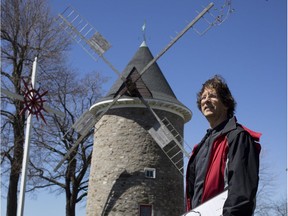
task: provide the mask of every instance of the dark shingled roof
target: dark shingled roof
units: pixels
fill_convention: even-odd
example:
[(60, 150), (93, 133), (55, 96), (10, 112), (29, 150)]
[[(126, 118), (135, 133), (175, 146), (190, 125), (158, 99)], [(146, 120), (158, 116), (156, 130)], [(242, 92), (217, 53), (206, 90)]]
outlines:
[[(144, 98), (165, 101), (171, 103), (177, 104), (186, 107), (179, 101), (178, 101), (170, 86), (167, 81), (157, 63), (155, 62), (141, 77), (136, 83), (140, 93)], [(122, 76), (126, 78), (129, 74), (134, 73), (140, 72), (153, 58), (153, 56), (151, 52), (144, 41), (134, 56), (123, 71)], [(113, 99), (115, 95), (124, 83), (120, 77), (119, 78), (112, 87), (105, 97), (100, 100), (101, 101), (110, 100), (108, 99)], [(123, 95), (122, 98), (129, 97), (128, 95)], [(136, 68), (137, 72), (133, 71), (133, 68)]]

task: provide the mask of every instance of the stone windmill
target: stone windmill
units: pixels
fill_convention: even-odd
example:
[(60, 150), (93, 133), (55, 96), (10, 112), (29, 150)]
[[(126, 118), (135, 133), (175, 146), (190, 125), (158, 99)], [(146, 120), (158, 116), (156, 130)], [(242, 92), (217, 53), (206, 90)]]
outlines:
[[(87, 215), (153, 215), (179, 215), (184, 212), (184, 198), (183, 177), (180, 172), (183, 172), (183, 156), (182, 152), (176, 151), (172, 143), (166, 146), (168, 154), (171, 152), (170, 160), (175, 158), (175, 164), (178, 160), (177, 168), (173, 165), (163, 150), (159, 146), (151, 135), (151, 129), (155, 129), (159, 124), (156, 118), (137, 96), (128, 92), (97, 122), (94, 137), (93, 157), (90, 172), (88, 196), (87, 211)], [(154, 110), (167, 127), (171, 126), (170, 130), (177, 131), (179, 136), (183, 136), (183, 130), (184, 124), (191, 119), (191, 111), (180, 102), (178, 101), (158, 65), (155, 62), (136, 83), (138, 91), (148, 104), (150, 108)], [(123, 76), (130, 77), (137, 76), (137, 71), (141, 71), (153, 58), (152, 54), (144, 41), (124, 71)], [(90, 112), (96, 114), (107, 106), (113, 99), (117, 92), (121, 91), (122, 85), (122, 81), (120, 78), (113, 86), (108, 93), (106, 97), (97, 102), (90, 108)]]
[[(210, 3), (174, 38), (154, 59), (144, 40), (140, 47), (122, 74), (104, 57), (104, 53), (110, 48), (109, 42), (72, 8), (68, 7), (59, 17), (58, 22), (69, 35), (96, 61), (99, 57), (120, 77), (104, 98), (98, 101), (73, 124), (72, 128), (81, 135), (74, 145), (54, 169), (56, 171), (66, 160), (79, 144), (87, 135), (93, 126), (95, 126), (93, 156), (90, 173), (87, 209), (87, 215), (96, 216), (113, 215), (117, 216), (128, 215), (152, 216), (179, 215), (184, 212), (184, 193), (183, 178), (184, 168), (183, 155), (188, 157), (189, 155), (183, 146), (183, 130), (184, 124), (191, 119), (192, 114), (190, 110), (178, 101), (156, 62), (165, 52), (169, 49), (215, 5)], [(197, 33), (201, 35), (205, 33), (212, 27), (220, 24), (225, 20), (221, 14), (216, 17), (212, 16), (212, 22), (202, 19), (208, 23), (208, 27)], [(231, 6), (230, 1), (225, 1), (227, 5)]]

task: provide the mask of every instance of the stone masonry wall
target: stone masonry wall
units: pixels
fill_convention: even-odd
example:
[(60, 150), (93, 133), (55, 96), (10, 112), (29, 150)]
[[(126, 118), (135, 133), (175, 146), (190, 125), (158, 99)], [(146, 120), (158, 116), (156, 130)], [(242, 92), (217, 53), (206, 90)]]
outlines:
[[(139, 204), (153, 204), (153, 216), (180, 216), (184, 211), (183, 177), (166, 156), (147, 131), (156, 121), (150, 112), (144, 108), (121, 108), (119, 109), (113, 109), (96, 124), (97, 129), (94, 135), (93, 155), (90, 173), (86, 216), (103, 216), (107, 215), (116, 216), (135, 216), (139, 215)], [(163, 111), (157, 111), (158, 116), (167, 117), (173, 124), (181, 135), (183, 135), (184, 122), (180, 117), (174, 114)], [(156, 168), (156, 178), (154, 179), (144, 177), (144, 167), (152, 168)]]

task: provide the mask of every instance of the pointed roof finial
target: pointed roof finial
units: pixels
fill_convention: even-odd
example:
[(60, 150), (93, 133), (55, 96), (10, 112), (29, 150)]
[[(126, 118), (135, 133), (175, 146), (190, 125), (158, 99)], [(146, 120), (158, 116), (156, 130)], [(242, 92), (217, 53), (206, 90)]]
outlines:
[(145, 20), (143, 25), (142, 28), (143, 41), (146, 42), (146, 20)]

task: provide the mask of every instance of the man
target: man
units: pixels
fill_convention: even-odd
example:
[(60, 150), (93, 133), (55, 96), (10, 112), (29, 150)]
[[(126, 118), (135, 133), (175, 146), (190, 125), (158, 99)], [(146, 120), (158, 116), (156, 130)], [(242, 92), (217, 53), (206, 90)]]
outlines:
[(194, 147), (192, 154), (187, 167), (186, 180), (186, 196), (187, 212), (217, 195), (228, 188), (228, 195), (223, 208), (223, 216), (252, 216), (255, 208), (255, 198), (258, 186), (259, 161), (260, 145), (255, 141), (259, 141), (261, 134), (252, 131), (238, 123), (234, 114), (236, 103), (226, 83), (221, 76), (217, 75), (204, 83), (201, 90), (197, 95), (197, 104), (199, 109), (208, 121), (210, 125), (210, 129), (208, 129), (206, 134), (199, 144)]

